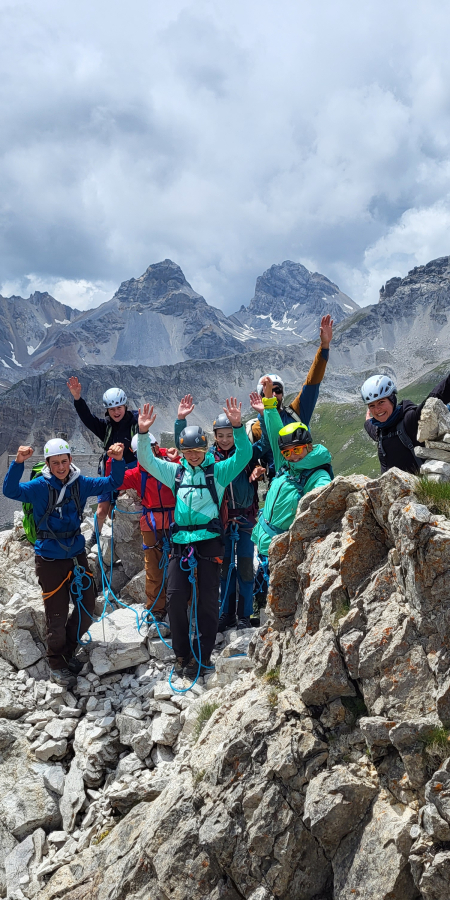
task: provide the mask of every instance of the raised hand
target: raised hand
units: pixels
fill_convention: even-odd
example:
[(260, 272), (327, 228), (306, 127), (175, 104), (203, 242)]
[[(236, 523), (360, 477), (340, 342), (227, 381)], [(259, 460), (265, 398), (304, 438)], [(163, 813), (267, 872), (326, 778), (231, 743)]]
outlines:
[(262, 399), (257, 391), (254, 391), (249, 394), (251, 407), (259, 414), (263, 415), (264, 411), (264, 407), (262, 401)]
[(75, 400), (79, 400), (81, 396), (82, 391), (82, 387), (77, 377), (75, 376), (71, 376), (67, 383), (69, 390)]
[(167, 459), (172, 462), (178, 462), (179, 460), (179, 454), (177, 449), (175, 448), (168, 448), (167, 451)]
[(259, 479), (264, 475), (266, 470), (265, 467), (261, 466), (256, 466), (253, 470), (249, 477), (249, 482), (252, 483)]
[(114, 443), (107, 451), (107, 455), (111, 458), (118, 461), (122, 460), (123, 457), (124, 445), (123, 443)]
[(226, 407), (223, 407), (223, 410), (226, 414), (233, 427), (239, 427), (241, 424), (241, 413), (242, 403), (237, 404), (236, 398), (230, 398), (226, 399)]
[(324, 349), (328, 349), (333, 336), (333, 320), (329, 314), (322, 317), (321, 321), (320, 330), (320, 335), (321, 347)]
[(263, 388), (264, 395), (266, 399), (271, 399), (273, 396), (273, 380), (267, 375), (262, 377), (261, 381)]
[(33, 455), (33, 448), (29, 446), (19, 446), (16, 456), (15, 463), (23, 463)]
[(194, 410), (195, 406), (192, 396), (193, 395), (187, 394), (180, 400), (177, 417), (179, 420), (184, 419)]
[(148, 404), (144, 404), (143, 411), (139, 408), (139, 419), (138, 417), (139, 431), (141, 433), (147, 433), (150, 429), (156, 419), (156, 413), (153, 412), (153, 405)]

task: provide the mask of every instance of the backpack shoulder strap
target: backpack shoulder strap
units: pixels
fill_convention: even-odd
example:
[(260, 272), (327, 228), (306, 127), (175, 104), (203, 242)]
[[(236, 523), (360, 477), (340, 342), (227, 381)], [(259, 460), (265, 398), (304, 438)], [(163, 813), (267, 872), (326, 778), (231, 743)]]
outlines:
[(204, 470), (205, 474), (205, 481), (213, 501), (219, 510), (220, 505), (214, 478), (214, 470), (215, 466), (213, 462)]
[(103, 448), (106, 450), (109, 441), (112, 433), (112, 426), (109, 422), (106, 428), (105, 435), (103, 441)]
[(295, 410), (289, 405), (286, 409), (289, 415), (293, 420), (297, 422), (301, 422), (301, 418)]
[(79, 480), (78, 477), (71, 487), (71, 495), (76, 507), (77, 513), (81, 522), (83, 514), (83, 510), (82, 508), (80, 494)]
[(141, 500), (143, 501), (145, 496), (147, 480), (148, 480), (148, 475), (147, 471), (143, 469), (141, 472)]
[(185, 471), (183, 465), (178, 465), (175, 476), (175, 482), (173, 492), (176, 500), (178, 492), (183, 480)]

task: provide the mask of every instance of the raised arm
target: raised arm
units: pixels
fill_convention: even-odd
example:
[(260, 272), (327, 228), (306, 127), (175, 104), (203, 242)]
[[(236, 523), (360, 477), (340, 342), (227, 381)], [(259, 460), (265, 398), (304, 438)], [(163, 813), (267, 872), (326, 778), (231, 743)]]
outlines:
[(76, 376), (71, 376), (67, 384), (68, 388), (74, 399), (74, 404), (76, 412), (85, 426), (98, 437), (103, 440), (106, 434), (107, 425), (106, 421), (92, 414), (89, 408), (84, 400), (81, 396), (82, 388), (81, 384)]
[(147, 435), (156, 418), (153, 408), (150, 404), (144, 404), (143, 410), (139, 409), (139, 430), (137, 456), (139, 462), (142, 466), (148, 472), (172, 490), (175, 485), (175, 478), (178, 464), (156, 457), (153, 453), (150, 442)]
[(230, 457), (215, 464), (214, 475), (220, 485), (226, 487), (245, 467), (252, 457), (253, 449), (245, 430), (241, 421), (241, 410), (242, 404), (237, 402), (235, 398), (231, 398), (226, 400), (226, 405), (223, 409), (232, 425), (235, 447), (235, 453)]
[(330, 315), (321, 318), (320, 335), (321, 344), (315, 355), (313, 362), (301, 390), (290, 406), (297, 413), (304, 424), (309, 425), (318, 397), (320, 384), (324, 377), (329, 355), (329, 348), (333, 334), (333, 321)]
[(7, 498), (17, 500), (23, 502), (34, 502), (42, 490), (42, 483), (37, 479), (21, 484), (20, 481), (24, 471), (24, 464), (26, 460), (30, 459), (33, 454), (33, 448), (26, 446), (20, 446), (17, 452), (15, 461), (12, 462), (6, 474), (3, 484), (3, 493)]

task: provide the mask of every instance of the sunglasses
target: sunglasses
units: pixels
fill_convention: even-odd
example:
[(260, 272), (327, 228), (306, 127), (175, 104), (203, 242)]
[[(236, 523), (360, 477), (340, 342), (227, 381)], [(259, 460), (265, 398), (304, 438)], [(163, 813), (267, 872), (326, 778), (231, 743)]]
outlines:
[(273, 388), (273, 393), (277, 394), (278, 395), (282, 395), (283, 393), (283, 391), (281, 387), (275, 386)]
[(300, 456), (305, 448), (309, 445), (306, 444), (302, 445), (297, 445), (294, 447), (280, 450), (284, 457), (288, 457), (290, 454), (294, 454), (296, 456)]

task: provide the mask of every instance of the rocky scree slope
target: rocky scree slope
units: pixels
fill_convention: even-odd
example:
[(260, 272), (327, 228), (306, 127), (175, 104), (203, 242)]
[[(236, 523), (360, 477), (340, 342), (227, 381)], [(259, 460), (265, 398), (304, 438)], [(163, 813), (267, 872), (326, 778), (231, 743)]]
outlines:
[[(61, 432), (67, 434), (73, 446), (81, 452), (100, 447), (98, 441), (78, 420), (66, 382), (71, 374), (78, 374), (83, 388), (83, 395), (93, 412), (102, 416), (102, 395), (107, 385), (119, 384), (126, 391), (130, 408), (136, 408), (148, 401), (154, 402), (158, 417), (155, 426), (156, 430), (172, 430), (180, 398), (188, 390), (193, 393), (196, 405), (195, 420), (209, 430), (214, 419), (222, 409), (226, 397), (232, 394), (242, 400), (244, 410), (252, 415), (247, 394), (255, 388), (262, 373), (272, 370), (281, 372), (289, 391), (297, 393), (305, 379), (317, 348), (317, 343), (308, 343), (297, 347), (273, 348), (216, 360), (201, 360), (154, 368), (142, 366), (88, 366), (80, 370), (72, 368), (53, 369), (45, 374), (26, 378), (2, 394), (0, 406), (0, 452), (15, 452), (19, 443), (31, 443), (40, 452), (49, 435)], [(340, 375), (333, 372), (333, 377), (326, 375), (320, 395), (351, 399), (358, 385), (358, 374)]]
[(7, 298), (0, 296), (0, 384), (17, 381), (23, 377), (24, 373), (32, 364), (32, 357), (39, 354), (41, 347), (51, 345), (63, 328), (82, 314), (79, 310), (60, 303), (47, 293), (36, 292), (27, 299), (15, 296)]
[[(165, 646), (142, 619), (145, 601), (145, 573), (142, 567), (142, 541), (139, 530), (139, 516), (117, 514), (114, 542), (115, 558), (112, 585), (128, 608), (112, 606), (108, 617), (91, 625), (91, 641), (80, 650), (85, 666), (70, 692), (50, 682), (44, 647), (45, 618), (41, 595), (34, 573), (34, 549), (25, 541), (19, 512), (13, 530), (2, 534), (0, 559), (0, 896), (15, 900), (42, 896), (47, 881), (65, 865), (74, 863), (86, 847), (96, 846), (139, 801), (152, 802), (172, 781), (191, 745), (205, 697), (214, 709), (215, 695), (241, 673), (254, 667), (245, 652), (254, 631), (228, 633), (226, 640), (220, 634), (215, 652), (216, 672), (194, 684), (174, 678), (174, 687), (187, 689), (185, 693), (177, 693), (167, 685), (174, 658), (170, 647)], [(131, 513), (140, 510), (135, 495), (123, 494), (120, 507)], [(98, 555), (93, 552), (88, 563), (98, 585), (101, 580)], [(105, 563), (109, 568), (111, 547), (107, 529), (101, 540)], [(97, 616), (104, 607), (103, 595), (98, 595)], [(91, 527), (87, 519), (81, 529), (88, 534)]]
[[(57, 812), (49, 808), (48, 822), (28, 825), (32, 880), (41, 878), (38, 896), (44, 900), (146, 900), (150, 896), (163, 900), (243, 900), (447, 900), (450, 869), (449, 745), (450, 701), (449, 657), (450, 637), (450, 522), (417, 502), (415, 478), (394, 469), (374, 481), (362, 476), (338, 477), (328, 486), (303, 497), (290, 532), (273, 540), (270, 551), (271, 575), (266, 624), (251, 637), (247, 657), (229, 657), (227, 675), (218, 659), (215, 675), (206, 681), (209, 719), (193, 734), (191, 708), (182, 711), (169, 774), (158, 761), (149, 772), (147, 757), (140, 772), (130, 771), (154, 733), (138, 719), (134, 751), (123, 756), (124, 774), (116, 768), (118, 745), (134, 716), (122, 708), (112, 731), (86, 713), (76, 729), (71, 753), (51, 767), (64, 769), (65, 826), (68, 863), (61, 852), (52, 872), (34, 861), (50, 843)], [(91, 650), (87, 672), (58, 716), (60, 722), (87, 697), (86, 707), (109, 702), (117, 701), (111, 674), (99, 675), (98, 646)], [(157, 718), (156, 737), (168, 710), (153, 706), (165, 686), (137, 687), (139, 712)], [(86, 833), (101, 811), (111, 830), (99, 843), (92, 843)], [(12, 677), (29, 691), (37, 675), (31, 666)], [(248, 659), (249, 670), (230, 674), (236, 659)], [(93, 726), (98, 749), (90, 751), (85, 735)], [(141, 685), (141, 667), (129, 672), (131, 685)], [(13, 535), (9, 552), (18, 553)], [(11, 851), (18, 856), (24, 840)], [(12, 866), (5, 858), (6, 878)], [(180, 700), (167, 696), (169, 705)]]

